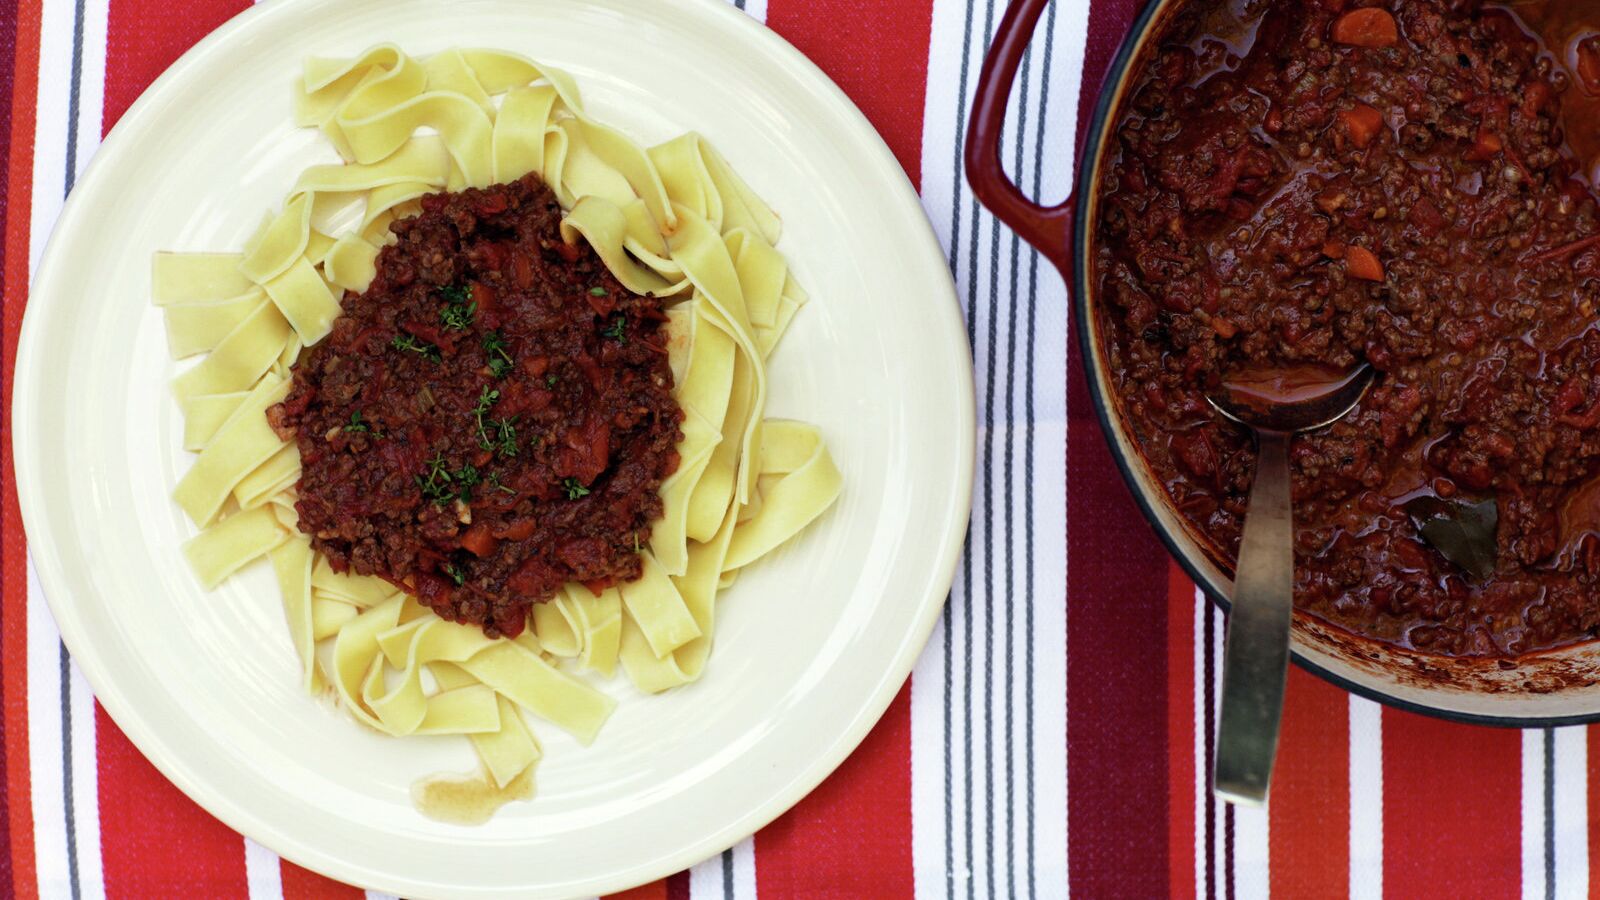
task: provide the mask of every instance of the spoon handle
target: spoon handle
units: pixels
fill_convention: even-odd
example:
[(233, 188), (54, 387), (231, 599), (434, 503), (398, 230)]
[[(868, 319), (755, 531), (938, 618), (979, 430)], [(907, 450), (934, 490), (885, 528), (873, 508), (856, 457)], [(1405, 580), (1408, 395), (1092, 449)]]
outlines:
[(1223, 801), (1257, 807), (1265, 802), (1277, 747), (1287, 671), (1293, 588), (1292, 521), (1287, 433), (1258, 432), (1258, 460), (1242, 535), (1226, 642), (1214, 788)]

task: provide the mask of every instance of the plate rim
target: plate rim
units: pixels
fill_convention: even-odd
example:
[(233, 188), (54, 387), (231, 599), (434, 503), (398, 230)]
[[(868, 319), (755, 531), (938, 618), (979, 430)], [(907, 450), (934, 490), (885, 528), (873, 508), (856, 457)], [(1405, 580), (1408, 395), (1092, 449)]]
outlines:
[[(63, 641), (103, 708), (144, 757), (186, 796), (230, 828), (263, 844), (281, 857), (345, 882), (411, 896), (428, 896), (437, 887), (349, 863), (334, 849), (295, 842), (292, 832), (275, 829), (248, 805), (235, 803), (195, 775), (176, 757), (151, 752), (163, 748), (158, 725), (142, 717), (94, 655), (78, 653), (88, 647), (62, 565), (44, 523), (44, 489), (33, 475), (38, 462), (27, 436), (37, 415), (33, 398), (42, 375), (38, 348), (42, 302), (28, 302), (21, 323), (11, 389), (10, 419), (14, 480), (25, 535), (46, 535), (28, 546), (46, 603)], [(643, 876), (601, 877), (581, 886), (585, 892), (605, 894), (665, 877), (728, 849), (773, 821), (811, 793), (856, 750), (906, 683), (944, 608), (955, 575), (970, 518), (976, 456), (975, 378), (970, 364), (955, 366), (959, 390), (951, 405), (959, 424), (956, 464), (958, 479), (951, 492), (953, 513), (942, 541), (935, 548), (927, 591), (909, 631), (872, 692), (860, 702), (848, 725), (769, 799), (677, 851), (657, 858)], [(693, 17), (720, 17), (746, 39), (764, 45), (763, 64), (792, 76), (835, 113), (835, 122), (867, 156), (865, 164), (894, 173), (885, 189), (913, 212), (920, 228), (908, 228), (906, 243), (940, 266), (942, 295), (930, 304), (930, 318), (967, 345), (958, 294), (942, 249), (917, 192), (887, 144), (857, 106), (831, 78), (787, 40), (722, 0), (660, 0)], [(282, 0), (245, 9), (187, 49), (144, 90), (105, 137), (76, 185), (95, 185), (135, 132), (145, 130), (161, 95), (174, 90), (213, 48), (268, 17), (318, 0)], [(28, 296), (33, 301), (66, 262), (61, 240), (87, 212), (81, 200), (89, 191), (75, 189), (65, 200), (30, 278)], [(527, 884), (471, 887), (470, 894), (487, 896), (535, 887)]]

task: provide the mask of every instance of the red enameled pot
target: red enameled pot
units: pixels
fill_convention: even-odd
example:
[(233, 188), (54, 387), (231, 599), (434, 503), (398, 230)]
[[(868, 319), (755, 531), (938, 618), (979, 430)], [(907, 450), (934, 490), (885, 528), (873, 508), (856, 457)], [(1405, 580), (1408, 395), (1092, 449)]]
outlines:
[[(1204, 545), (1175, 511), (1132, 440), (1109, 377), (1103, 340), (1095, 324), (1097, 298), (1090, 274), (1100, 168), (1134, 70), (1166, 20), (1182, 3), (1214, 0), (1153, 0), (1137, 17), (1108, 70), (1079, 155), (1075, 194), (1060, 204), (1044, 207), (1027, 198), (1001, 169), (1000, 144), (1005, 111), (1017, 69), (1048, 0), (1013, 0), (1004, 14), (982, 68), (965, 147), (965, 172), (978, 199), (1054, 264), (1068, 284), (1075, 329), (1093, 402), (1113, 455), (1136, 502), (1171, 553), (1208, 596), (1225, 607), (1231, 591), (1231, 574), (1211, 558)], [(1521, 657), (1514, 661), (1477, 658), (1445, 658), (1358, 637), (1297, 611), (1293, 627), (1293, 652), (1297, 664), (1351, 691), (1400, 708), (1461, 720), (1521, 728), (1600, 721), (1600, 643), (1590, 642)], [(1093, 602), (1093, 598), (1072, 598), (1072, 602)]]

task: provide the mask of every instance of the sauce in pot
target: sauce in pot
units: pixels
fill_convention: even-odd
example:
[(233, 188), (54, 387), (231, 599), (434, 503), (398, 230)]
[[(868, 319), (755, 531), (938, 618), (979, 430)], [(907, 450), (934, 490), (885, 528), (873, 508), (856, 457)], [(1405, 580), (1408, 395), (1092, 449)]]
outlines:
[(1600, 3), (1500, 4), (1458, 0), (1260, 0), (1178, 9), (1132, 74), (1102, 171), (1093, 261), (1098, 317), (1120, 414), (1173, 505), (1226, 566), (1236, 554), (1254, 460), (1249, 435), (1210, 409), (1204, 390), (1240, 370), (1347, 371), (1370, 363), (1378, 380), (1352, 413), (1328, 429), (1295, 438), (1291, 451), (1296, 511), (1296, 601), (1298, 608), (1351, 632), (1441, 655), (1510, 656), (1596, 637), (1600, 624), (1600, 214), (1592, 186), (1600, 139)]

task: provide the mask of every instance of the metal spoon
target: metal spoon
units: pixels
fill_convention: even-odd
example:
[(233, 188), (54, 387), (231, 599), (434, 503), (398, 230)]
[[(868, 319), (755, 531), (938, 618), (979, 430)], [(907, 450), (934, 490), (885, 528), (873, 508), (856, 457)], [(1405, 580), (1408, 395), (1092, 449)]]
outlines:
[(1374, 370), (1365, 364), (1343, 373), (1318, 367), (1244, 373), (1229, 378), (1208, 401), (1225, 417), (1253, 430), (1259, 454), (1237, 561), (1231, 613), (1226, 640), (1221, 708), (1213, 789), (1225, 802), (1256, 807), (1265, 802), (1276, 752), (1287, 671), (1293, 596), (1293, 537), (1288, 450), (1292, 434), (1327, 426), (1347, 414), (1359, 401), (1374, 379)]

